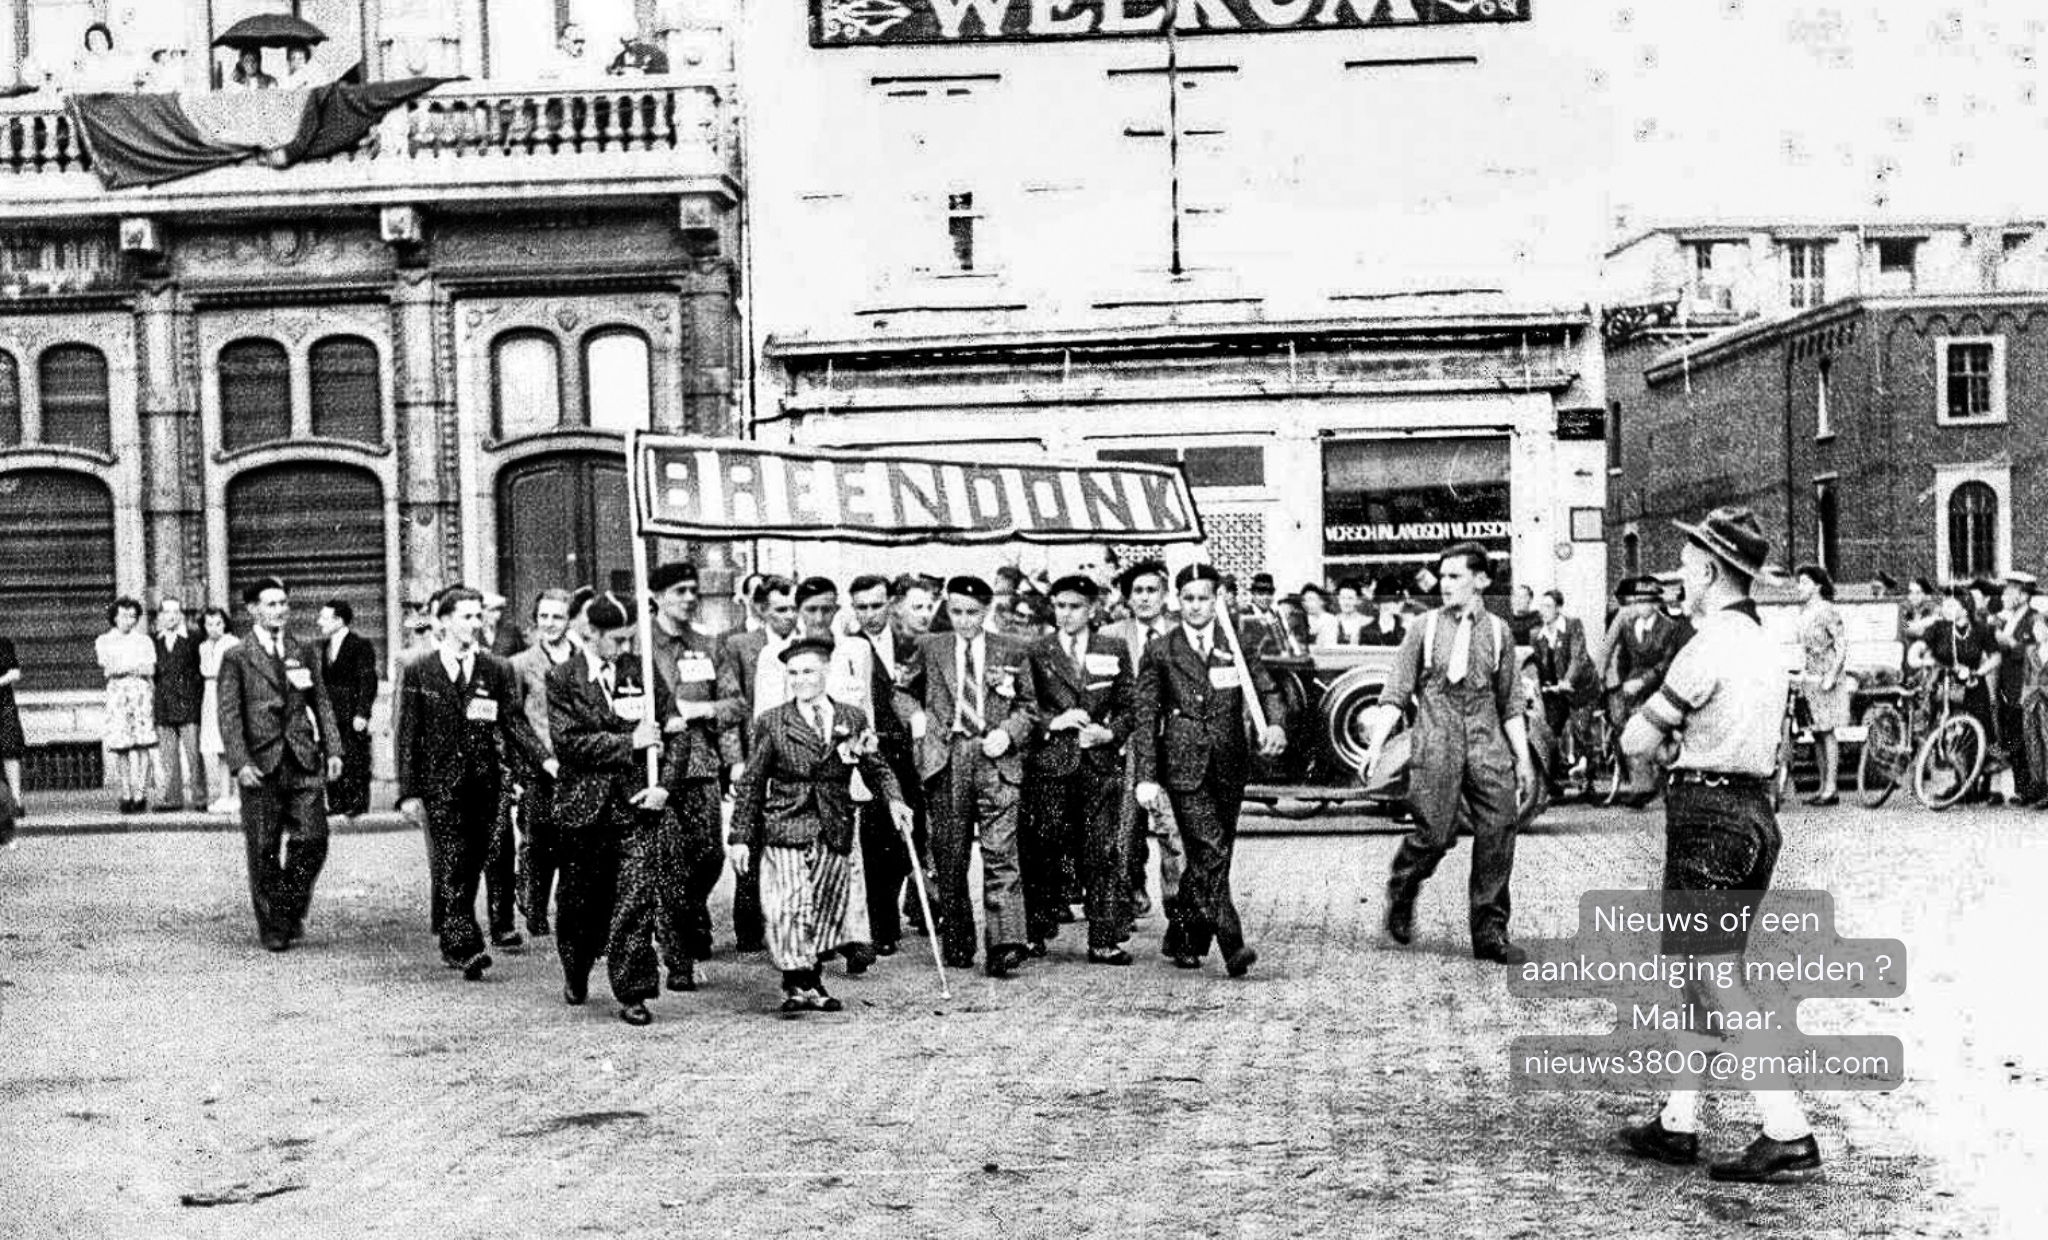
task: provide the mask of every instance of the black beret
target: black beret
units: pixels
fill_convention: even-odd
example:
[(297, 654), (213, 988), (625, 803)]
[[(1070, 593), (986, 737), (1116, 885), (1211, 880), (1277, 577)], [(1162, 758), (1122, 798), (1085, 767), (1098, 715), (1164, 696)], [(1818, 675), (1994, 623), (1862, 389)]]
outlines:
[(778, 657), (785, 665), (800, 655), (813, 654), (829, 662), (832, 656), (834, 648), (833, 643), (827, 639), (816, 637), (801, 637), (789, 643), (781, 650)]
[(591, 629), (598, 632), (609, 632), (627, 627), (633, 623), (633, 618), (619, 601), (607, 595), (594, 598), (584, 611), (584, 619)]
[(1169, 579), (1169, 571), (1165, 563), (1157, 559), (1146, 559), (1128, 566), (1118, 577), (1117, 582), (1120, 592), (1128, 595), (1134, 583), (1138, 578), (1146, 576), (1156, 576), (1161, 579), (1162, 585)]
[(1092, 602), (1099, 597), (1099, 587), (1095, 581), (1083, 574), (1071, 574), (1060, 578), (1053, 583), (1048, 593), (1054, 597), (1065, 592), (1078, 594)]
[(1175, 591), (1183, 589), (1191, 582), (1204, 580), (1221, 584), (1221, 573), (1211, 564), (1198, 562), (1189, 565), (1180, 570), (1175, 579)]
[(1275, 588), (1275, 580), (1271, 573), (1262, 571), (1254, 574), (1251, 579), (1250, 591), (1255, 592), (1272, 592)]
[(649, 581), (650, 592), (660, 593), (676, 585), (686, 583), (695, 584), (699, 580), (697, 567), (691, 561), (683, 560), (663, 564), (652, 571)]
[(823, 595), (837, 595), (837, 586), (830, 578), (818, 576), (804, 578), (797, 586), (794, 593), (794, 601), (799, 607), (809, 599)]
[(958, 594), (969, 598), (984, 606), (988, 605), (993, 599), (993, 591), (990, 585), (979, 577), (968, 575), (960, 575), (948, 579), (945, 585), (945, 593), (949, 595)]

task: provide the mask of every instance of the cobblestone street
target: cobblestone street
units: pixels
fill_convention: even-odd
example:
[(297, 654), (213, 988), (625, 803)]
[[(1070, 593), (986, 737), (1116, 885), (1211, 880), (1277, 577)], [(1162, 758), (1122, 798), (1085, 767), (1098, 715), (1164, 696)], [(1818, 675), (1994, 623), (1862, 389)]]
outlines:
[[(550, 944), (501, 959), (485, 985), (465, 985), (440, 966), (427, 933), (421, 840), (410, 832), (338, 834), (303, 947), (275, 957), (257, 948), (244, 895), (241, 842), (235, 833), (31, 834), (0, 860), (0, 1143), (0, 1231), (16, 1237), (796, 1235), (868, 1236), (1391, 1236), (2012, 1235), (2043, 1172), (2039, 1126), (2048, 1094), (2029, 949), (2048, 875), (2047, 818), (2004, 811), (1942, 814), (1844, 809), (1788, 815), (1780, 884), (1833, 890), (1842, 933), (1903, 938), (1912, 957), (1906, 998), (1886, 1004), (1813, 1003), (1806, 1027), (1896, 1033), (1906, 1040), (1908, 1085), (1894, 1095), (1829, 1093), (1808, 1099), (1828, 1166), (1819, 1184), (1754, 1190), (1615, 1156), (1610, 1133), (1646, 1106), (1646, 1095), (1516, 1093), (1508, 1089), (1507, 1039), (1557, 1023), (1541, 1004), (1509, 999), (1500, 969), (1470, 961), (1463, 937), (1464, 847), (1424, 896), (1414, 948), (1381, 942), (1379, 890), (1394, 836), (1256, 834), (1240, 844), (1236, 888), (1260, 965), (1247, 981), (1176, 971), (1157, 955), (1158, 919), (1141, 923), (1137, 968), (1084, 968), (1074, 927), (1017, 981), (956, 976), (952, 1002), (940, 1003), (928, 955), (908, 950), (863, 979), (834, 978), (848, 1012), (789, 1021), (769, 1014), (774, 977), (761, 957), (733, 957), (724, 934), (699, 994), (663, 996), (650, 1029), (624, 1027), (599, 980), (585, 1009), (564, 1008)], [(1563, 811), (1520, 850), (1515, 929), (1523, 940), (1571, 934), (1582, 890), (1655, 883), (1661, 814)], [(1706, 1143), (1717, 1157), (1754, 1134), (1748, 1101), (1709, 1102)]]

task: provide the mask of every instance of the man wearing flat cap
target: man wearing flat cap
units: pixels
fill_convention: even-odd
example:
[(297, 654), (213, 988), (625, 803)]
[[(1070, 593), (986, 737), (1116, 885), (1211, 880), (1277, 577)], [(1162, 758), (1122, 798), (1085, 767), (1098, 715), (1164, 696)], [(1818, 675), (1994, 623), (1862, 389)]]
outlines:
[(1055, 628), (1031, 647), (1045, 736), (1028, 759), (1023, 849), (1029, 930), (1034, 953), (1042, 953), (1044, 941), (1057, 935), (1062, 911), (1071, 919), (1071, 880), (1077, 877), (1085, 893), (1089, 931), (1088, 958), (1093, 964), (1128, 965), (1132, 958), (1119, 947), (1128, 912), (1125, 892), (1127, 877), (1120, 819), (1124, 745), (1131, 728), (1134, 673), (1127, 646), (1090, 626), (1099, 590), (1094, 580), (1076, 573), (1053, 582), (1050, 590)]
[[(1688, 537), (1680, 556), (1688, 600), (1697, 618), (1694, 639), (1673, 659), (1655, 694), (1629, 720), (1622, 738), (1624, 750), (1642, 760), (1675, 744), (1666, 803), (1664, 890), (1684, 894), (1685, 908), (1711, 907), (1704, 930), (1677, 927), (1678, 918), (1662, 935), (1661, 952), (1679, 960), (1743, 955), (1754, 910), (1771, 882), (1781, 843), (1771, 792), (1789, 676), (1781, 650), (1762, 624), (1751, 595), (1753, 581), (1768, 574), (1769, 540), (1748, 508), (1720, 508), (1697, 525), (1673, 522)], [(1754, 1091), (1763, 1122), (1763, 1132), (1736, 1158), (1711, 1165), (1714, 1180), (1763, 1183), (1819, 1169), (1821, 1159), (1810, 1126), (1791, 1089)], [(1627, 1153), (1668, 1164), (1689, 1166), (1698, 1160), (1698, 1090), (1678, 1088), (1657, 1117), (1619, 1133)], [(1684, 992), (1690, 1030), (1714, 1027), (1696, 1014), (1704, 1009), (1743, 1010), (1743, 997), (1688, 983)], [(1710, 1035), (1681, 1040), (1680, 1049), (1710, 1054), (1723, 1046)]]
[(1245, 940), (1229, 882), (1237, 827), (1253, 751), (1247, 732), (1248, 693), (1258, 695), (1265, 725), (1256, 739), (1258, 754), (1271, 758), (1285, 750), (1285, 706), (1256, 651), (1244, 650), (1219, 613), (1219, 573), (1210, 565), (1197, 563), (1181, 570), (1176, 580), (1182, 621), (1148, 647), (1139, 663), (1133, 742), (1137, 755), (1137, 799), (1148, 807), (1170, 800), (1179, 826), (1187, 862), (1177, 899), (1168, 905), (1167, 947), (1177, 968), (1199, 968), (1213, 938), (1232, 977), (1244, 977), (1258, 956)]
[(932, 859), (937, 876), (937, 916), (946, 962), (954, 968), (971, 968), (975, 955), (975, 921), (969, 893), (969, 864), (977, 834), (982, 853), (987, 974), (1007, 978), (1027, 959), (1028, 926), (1018, 847), (1019, 800), (1024, 779), (1023, 756), (1038, 724), (1038, 691), (1027, 651), (1006, 636), (986, 632), (985, 621), (995, 592), (978, 577), (957, 576), (945, 584), (945, 610), (951, 630), (923, 636), (907, 668), (903, 687), (918, 704), (909, 722), (927, 798)]
[(675, 772), (659, 844), (657, 934), (671, 990), (695, 990), (695, 962), (711, 958), (713, 937), (708, 901), (725, 868), (719, 786), (722, 731), (747, 725), (746, 706), (737, 696), (721, 697), (716, 668), (717, 642), (693, 628), (700, 600), (699, 576), (694, 564), (686, 560), (662, 564), (651, 572), (649, 582), (653, 612), (652, 643), (656, 673), (667, 686), (672, 711), (661, 723), (665, 749), (676, 751), (668, 768)]

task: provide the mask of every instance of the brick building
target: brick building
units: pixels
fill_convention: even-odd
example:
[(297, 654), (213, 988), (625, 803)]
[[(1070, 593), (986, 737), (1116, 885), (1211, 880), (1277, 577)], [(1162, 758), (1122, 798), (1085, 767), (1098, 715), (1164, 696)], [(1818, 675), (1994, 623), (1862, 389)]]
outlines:
[(1653, 570), (1674, 565), (1681, 537), (1668, 523), (1729, 502), (1755, 507), (1777, 539), (1783, 563), (1819, 562), (1847, 584), (1923, 575), (1945, 581), (2018, 569), (2041, 571), (2048, 551), (2048, 294), (1980, 292), (1966, 295), (1853, 296), (1787, 317), (1758, 320), (1642, 359), (1654, 341), (1614, 350), (1618, 378), (1611, 399), (1626, 403), (1611, 448), (1610, 528), (1616, 564)]

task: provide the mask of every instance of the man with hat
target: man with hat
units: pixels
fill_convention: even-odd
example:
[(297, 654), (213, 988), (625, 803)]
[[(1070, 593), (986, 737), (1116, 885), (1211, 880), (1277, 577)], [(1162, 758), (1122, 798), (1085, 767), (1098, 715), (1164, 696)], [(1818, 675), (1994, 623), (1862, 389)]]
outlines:
[(1371, 772), (1394, 725), (1412, 708), (1413, 741), (1407, 800), (1416, 822), (1399, 846), (1390, 868), (1385, 926), (1389, 938), (1404, 946), (1412, 941), (1414, 906), (1422, 887), (1455, 842), (1459, 826), (1469, 826), (1474, 838), (1469, 885), (1469, 927), (1474, 958), (1512, 965), (1524, 963), (1527, 953), (1508, 938), (1516, 825), (1524, 803), (1535, 795), (1538, 777), (1527, 734), (1527, 699), (1509, 626), (1485, 607), (1483, 594), (1491, 579), (1488, 555), (1477, 543), (1463, 542), (1444, 549), (1436, 575), (1444, 605), (1411, 626), (1397, 654), (1386, 685), (1369, 718), (1364, 772)]
[(819, 962), (837, 951), (854, 946), (845, 929), (867, 897), (852, 864), (858, 847), (856, 816), (864, 802), (884, 805), (900, 831), (909, 831), (912, 816), (893, 773), (880, 755), (880, 740), (863, 710), (832, 700), (825, 692), (828, 665), (836, 648), (830, 636), (806, 633), (779, 651), (792, 697), (753, 720), (745, 773), (736, 787), (731, 846), (736, 870), (758, 873), (769, 956), (782, 975), (783, 1012), (838, 1011), (844, 1006), (824, 989)]
[(1219, 572), (1211, 565), (1197, 562), (1182, 569), (1176, 579), (1182, 621), (1150, 645), (1140, 660), (1133, 735), (1137, 758), (1137, 800), (1148, 807), (1170, 800), (1180, 829), (1187, 860), (1177, 900), (1168, 905), (1168, 946), (1177, 968), (1199, 968), (1213, 936), (1231, 977), (1243, 977), (1258, 958), (1245, 941), (1229, 883), (1236, 833), (1252, 756), (1247, 737), (1247, 693), (1257, 693), (1265, 723), (1257, 738), (1259, 756), (1271, 757), (1285, 751), (1285, 706), (1256, 651), (1244, 650), (1219, 613)]
[(1119, 819), (1125, 742), (1130, 733), (1134, 674), (1127, 646), (1090, 625), (1100, 590), (1091, 578), (1076, 573), (1056, 580), (1050, 588), (1055, 629), (1031, 648), (1045, 735), (1028, 760), (1022, 855), (1032, 951), (1042, 953), (1044, 940), (1056, 936), (1062, 913), (1070, 913), (1072, 891), (1066, 884), (1077, 875), (1086, 898), (1090, 963), (1128, 965), (1132, 958), (1119, 947), (1128, 918), (1124, 842)]
[[(1157, 840), (1162, 907), (1171, 908), (1177, 897), (1183, 870), (1181, 840), (1169, 798), (1161, 798), (1151, 809), (1138, 804), (1135, 798), (1137, 747), (1128, 748), (1121, 817), (1126, 835), (1128, 905), (1133, 920), (1151, 912), (1148, 871), (1149, 841)], [(1125, 644), (1133, 668), (1139, 666), (1148, 647), (1171, 630), (1173, 621), (1166, 611), (1169, 571), (1161, 560), (1149, 559), (1133, 563), (1119, 576), (1119, 586), (1131, 615), (1105, 629), (1106, 633)]]
[[(1679, 648), (1683, 632), (1664, 610), (1664, 590), (1655, 576), (1639, 576), (1629, 580), (1616, 592), (1624, 607), (1611, 627), (1605, 655), (1608, 683), (1615, 689), (1610, 701), (1610, 718), (1617, 729), (1661, 684), (1665, 671)], [(1623, 802), (1638, 809), (1656, 796), (1656, 775), (1652, 766), (1627, 762), (1623, 774)]]
[(2025, 692), (2038, 657), (2041, 638), (2039, 620), (2030, 603), (2039, 581), (2033, 574), (2016, 571), (2005, 574), (2002, 585), (2002, 611), (1995, 617), (1993, 631), (2001, 656), (1995, 679), (1997, 735), (2010, 763), (2006, 796), (2019, 803), (2032, 803), (2042, 794), (2041, 772), (2034, 769), (2025, 741)]
[(969, 890), (969, 864), (977, 833), (982, 853), (987, 974), (1007, 978), (1027, 957), (1028, 931), (1017, 840), (1024, 751), (1037, 726), (1037, 688), (1027, 653), (1004, 635), (989, 633), (984, 626), (995, 591), (977, 576), (956, 576), (945, 584), (945, 607), (950, 630), (923, 636), (906, 672), (905, 688), (918, 705), (909, 722), (928, 805), (931, 852), (937, 876), (937, 916), (946, 962), (957, 969), (971, 967), (975, 954), (975, 925)]
[(700, 598), (699, 574), (692, 561), (662, 563), (650, 573), (653, 661), (674, 708), (662, 722), (665, 749), (671, 750), (676, 780), (668, 785), (670, 814), (662, 815), (657, 868), (657, 930), (671, 991), (695, 990), (694, 962), (711, 957), (713, 936), (708, 901), (725, 868), (719, 787), (722, 732), (748, 723), (742, 701), (720, 696), (716, 666), (717, 642), (694, 629)]
[[(794, 583), (785, 577), (771, 574), (758, 576), (751, 597), (752, 610), (762, 626), (726, 634), (717, 661), (718, 698), (740, 703), (744, 724), (722, 730), (720, 737), (721, 758), (727, 766), (731, 784), (736, 785), (743, 774), (750, 720), (787, 700), (779, 651), (794, 638), (797, 621)], [(732, 918), (738, 952), (764, 950), (757, 871), (735, 876)]]
[[(871, 673), (863, 657), (872, 653), (866, 644), (848, 640), (842, 647), (834, 626), (840, 610), (838, 587), (830, 578), (813, 575), (798, 582), (794, 596), (797, 607), (797, 641), (821, 642), (832, 648), (825, 672), (825, 693), (838, 704), (851, 704), (866, 700), (872, 694)], [(824, 956), (844, 954), (849, 975), (863, 974), (877, 959), (865, 893), (867, 880), (861, 834), (857, 829), (845, 859), (854, 889), (862, 898), (832, 904), (829, 910), (837, 920), (816, 927)], [(785, 672), (785, 700), (794, 689)]]
[[(1624, 750), (1641, 760), (1675, 744), (1666, 803), (1665, 891), (1689, 893), (1686, 908), (1712, 902), (1706, 930), (1667, 928), (1660, 949), (1677, 960), (1743, 954), (1754, 909), (1770, 884), (1781, 843), (1770, 786), (1776, 768), (1788, 675), (1782, 651), (1761, 623), (1752, 595), (1752, 582), (1768, 574), (1769, 541), (1750, 509), (1724, 506), (1697, 525), (1673, 522), (1688, 537), (1680, 556), (1689, 601), (1697, 618), (1695, 638), (1673, 659), (1655, 694), (1630, 718), (1622, 738)], [(1764, 1129), (1739, 1157), (1710, 1166), (1711, 1179), (1765, 1183), (1820, 1167), (1819, 1147), (1792, 1091), (1755, 1091)], [(1685, 1166), (1698, 1161), (1698, 1091), (1684, 1088), (1672, 1093), (1658, 1116), (1619, 1134), (1629, 1154)], [(1703, 1009), (1740, 1010), (1741, 1000), (1689, 982), (1684, 992), (1693, 1030), (1713, 1027), (1697, 1014)], [(1744, 974), (1738, 963), (1731, 969), (1739, 984)]]
[(1291, 656), (1299, 653), (1284, 619), (1277, 610), (1275, 581), (1271, 572), (1259, 571), (1251, 577), (1248, 605), (1242, 615), (1240, 631), (1249, 646), (1264, 657)]

